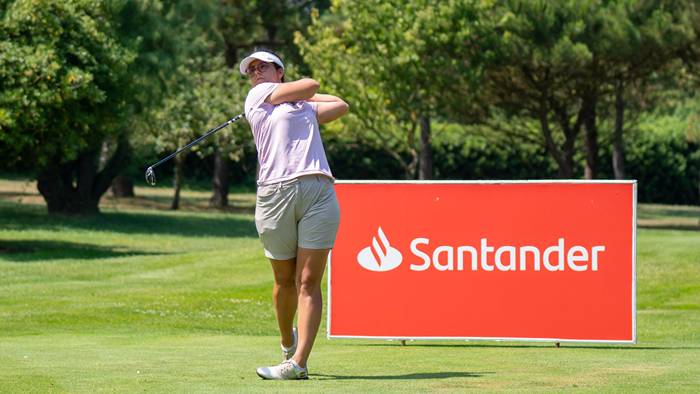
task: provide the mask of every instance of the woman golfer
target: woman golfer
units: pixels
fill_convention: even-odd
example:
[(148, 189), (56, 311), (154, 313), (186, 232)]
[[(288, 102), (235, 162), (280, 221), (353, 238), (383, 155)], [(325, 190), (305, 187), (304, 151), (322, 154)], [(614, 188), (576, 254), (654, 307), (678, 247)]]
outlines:
[[(338, 97), (316, 93), (320, 85), (315, 80), (306, 78), (291, 82), (284, 82), (284, 65), (280, 58), (270, 51), (262, 50), (253, 53), (241, 61), (239, 71), (248, 76), (252, 87), (245, 101), (245, 115), (251, 127), (258, 155), (259, 167), (255, 222), (266, 255), (270, 260), (274, 274), (273, 300), (280, 332), (284, 361), (279, 365), (257, 368), (257, 374), (264, 379), (308, 379), (307, 362), (321, 321), (322, 307), (321, 282), (328, 254), (334, 243), (339, 223), (339, 208), (333, 186), (333, 177), (327, 161), (318, 126), (336, 119), (348, 112), (348, 105)], [(297, 329), (293, 328), (294, 317), (298, 310)]]

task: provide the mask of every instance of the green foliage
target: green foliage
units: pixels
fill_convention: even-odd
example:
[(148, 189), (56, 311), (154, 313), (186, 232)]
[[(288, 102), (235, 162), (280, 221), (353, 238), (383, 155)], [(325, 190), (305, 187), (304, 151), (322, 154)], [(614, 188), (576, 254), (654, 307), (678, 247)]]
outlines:
[[(596, 125), (603, 114), (614, 118), (614, 87), (619, 81), (628, 92), (627, 117), (634, 119), (642, 108), (635, 100), (648, 99), (653, 90), (639, 88), (651, 74), (663, 69), (675, 70), (677, 56), (697, 43), (697, 9), (693, 2), (640, 2), (624, 0), (605, 2), (503, 0), (494, 2), (451, 1), (436, 3), (419, 1), (401, 2), (334, 2), (330, 13), (320, 18), (315, 16), (306, 36), (298, 35), (296, 40), (307, 63), (323, 86), (351, 103), (351, 114), (332, 130), (352, 134), (351, 139), (384, 151), (402, 166), (405, 177), (413, 178), (420, 147), (415, 135), (419, 117), (440, 118), (465, 123), (484, 121), (517, 143), (540, 144), (557, 164), (559, 177), (571, 178), (578, 174), (583, 125), (594, 145), (585, 144), (595, 158)], [(527, 127), (504, 127), (504, 119), (514, 124), (528, 123)], [(532, 124), (541, 129), (533, 141)], [(547, 170), (539, 177), (551, 175)]]
[[(690, 138), (688, 131), (691, 126), (692, 118), (680, 116), (661, 116), (649, 115), (636, 131), (628, 134), (627, 141), (630, 178), (637, 179), (639, 183), (638, 196), (640, 201), (650, 201), (664, 203), (687, 204), (700, 204), (700, 141)], [(694, 108), (698, 108), (697, 103)]]
[[(139, 132), (133, 139), (135, 143), (143, 139), (144, 135), (165, 126), (164, 132), (179, 135), (184, 139), (202, 130), (202, 124), (194, 124), (194, 130), (183, 124), (183, 120), (188, 116), (189, 108), (193, 107), (199, 113), (194, 117), (201, 122), (201, 103), (193, 101), (197, 95), (193, 90), (203, 82), (205, 71), (213, 69), (213, 67), (206, 68), (206, 59), (210, 54), (220, 52), (223, 44), (214, 28), (216, 24), (216, 3), (210, 0), (184, 1), (155, 1), (129, 2), (122, 12), (120, 17), (123, 22), (124, 34), (137, 45), (138, 53), (137, 63), (130, 84), (141, 87), (136, 93), (136, 100), (142, 104), (139, 116), (134, 119), (134, 126)], [(178, 145), (176, 140), (169, 145), (161, 147), (169, 150)], [(179, 116), (183, 119), (172, 119), (171, 123), (166, 125), (168, 118)]]
[[(354, 135), (357, 140), (372, 144), (390, 154), (404, 169), (406, 178), (414, 177), (417, 143), (414, 136), (419, 116), (431, 117), (445, 113), (444, 107), (451, 107), (457, 99), (464, 104), (481, 74), (481, 62), (490, 56), (489, 19), (485, 17), (489, 6), (485, 3), (466, 1), (433, 2), (416, 0), (408, 2), (376, 1), (335, 1), (328, 15), (321, 18), (315, 16), (306, 36), (297, 35), (296, 41), (304, 58), (323, 88), (346, 99), (351, 105), (351, 114), (343, 119), (343, 130)], [(408, 159), (397, 151), (409, 152)]]
[[(697, 118), (684, 113), (694, 106), (685, 105), (677, 113), (666, 115), (646, 115), (637, 129), (629, 131), (625, 138), (629, 178), (638, 180), (638, 199), (642, 202), (659, 202), (677, 204), (700, 204), (700, 144), (693, 136), (693, 127), (697, 127)], [(436, 137), (433, 142), (435, 175), (437, 179), (473, 180), (486, 179), (550, 179), (556, 176), (556, 163), (544, 153), (544, 148), (541, 144), (509, 139), (506, 134), (483, 127), (465, 127), (454, 124), (439, 124), (435, 127)], [(334, 175), (340, 179), (396, 179), (402, 177), (402, 168), (393, 160), (371, 146), (354, 140), (333, 136), (324, 141)], [(600, 168), (602, 178), (613, 178), (610, 161), (610, 145), (605, 143), (599, 154), (599, 161), (608, 164)], [(581, 173), (583, 157), (576, 156), (576, 172)], [(610, 139), (606, 134), (603, 141)]]
[(104, 136), (120, 134), (123, 130), (119, 128), (128, 112), (124, 94), (128, 67), (134, 61), (135, 55), (131, 49), (121, 43), (113, 19), (116, 6), (99, 1), (82, 0), (60, 1), (31, 1), (20, 0), (7, 4), (0, 23), (0, 139), (5, 160), (24, 160), (43, 165), (56, 160), (63, 162), (75, 159), (81, 151), (95, 144), (99, 144)]
[[(219, 123), (231, 117), (229, 108), (232, 94), (240, 94), (239, 83), (231, 79), (221, 61), (207, 61), (211, 55), (222, 59), (223, 42), (215, 29), (218, 19), (216, 2), (212, 0), (182, 1), (115, 1), (103, 2), (76, 0), (67, 2), (45, 1), (17, 1), (10, 3), (2, 19), (0, 67), (0, 119), (2, 150), (11, 162), (22, 160), (25, 167), (32, 166), (39, 175), (39, 186), (46, 197), (50, 211), (95, 212), (97, 202), (121, 167), (125, 166), (129, 150), (126, 137), (131, 136), (133, 145), (141, 144), (149, 130), (159, 128), (176, 137), (167, 148), (204, 129), (213, 120)], [(234, 157), (241, 156), (240, 143), (231, 143), (230, 138), (224, 146), (230, 147), (226, 153)], [(75, 200), (74, 208), (65, 208), (65, 200)]]
[[(242, 111), (245, 92), (247, 88), (239, 75), (226, 67), (221, 56), (209, 58), (195, 58), (178, 67), (171, 75), (168, 85), (169, 91), (161, 106), (155, 107), (149, 115), (148, 130), (155, 143), (156, 151), (163, 152), (172, 151)], [(219, 141), (219, 145), (232, 160), (239, 161), (242, 157), (244, 145), (250, 140), (248, 125), (242, 120), (220, 131), (207, 142), (203, 142), (191, 149), (207, 157), (212, 151), (212, 143)]]
[(138, 116), (159, 104), (161, 99), (168, 94), (167, 81), (171, 79), (174, 71), (194, 56), (203, 56), (209, 51), (221, 50), (222, 45), (221, 40), (211, 27), (216, 24), (216, 2), (209, 0), (176, 1), (152, 0), (144, 1), (130, 0), (125, 3), (118, 16), (121, 36), (134, 47), (137, 57), (130, 70), (129, 85), (133, 87), (132, 98), (137, 107), (136, 112)]
[[(327, 157), (334, 176), (338, 179), (358, 179), (362, 180), (373, 179), (402, 179), (406, 177), (405, 170), (394, 157), (387, 155), (385, 151), (373, 144), (364, 143), (350, 136), (334, 133), (325, 133), (323, 142)], [(406, 161), (410, 160), (410, 153), (403, 151), (397, 150), (393, 151)]]
[(271, 0), (225, 0), (220, 2), (219, 11), (219, 29), (226, 45), (226, 60), (229, 67), (235, 68), (240, 60), (251, 52), (255, 47), (263, 47), (277, 51), (285, 60), (285, 64), (294, 64), (300, 67), (303, 73), (309, 73), (293, 41), (294, 33), (305, 29), (311, 21), (311, 13), (326, 10), (330, 4), (330, 0), (285, 1)]
[(434, 142), (434, 160), (436, 179), (472, 180), (495, 179), (548, 179), (556, 176), (555, 164), (546, 154), (544, 147), (540, 145), (511, 139), (506, 135), (494, 131), (482, 126), (464, 127), (454, 124), (436, 126), (436, 133), (437, 137)]
[[(139, 158), (127, 172), (141, 176), (144, 165), (240, 112), (248, 86), (235, 69), (241, 56), (260, 44), (283, 53), (291, 79), (312, 72), (324, 91), (344, 97), (352, 107), (349, 115), (324, 127), (324, 140), (334, 172), (341, 178), (415, 178), (421, 145), (416, 135), (420, 118), (432, 119), (435, 177), (446, 179), (509, 178), (547, 178), (556, 175), (580, 176), (585, 162), (585, 141), (580, 134), (587, 118), (598, 126), (600, 177), (612, 177), (609, 161), (615, 117), (615, 88), (623, 87), (628, 177), (640, 179), (640, 200), (692, 203), (698, 201), (698, 109), (684, 104), (700, 81), (700, 10), (696, 0), (546, 1), (542, 0), (356, 1), (331, 1), (211, 0), (35, 0), (0, 1), (0, 151), (3, 168), (42, 171), (48, 166), (63, 165), (43, 178), (65, 178), (65, 190), (81, 184), (83, 189), (99, 195), (116, 169), (99, 174), (109, 153), (126, 150), (128, 136)], [(246, 122), (242, 121), (223, 130), (194, 150), (203, 161), (191, 157), (188, 167), (199, 176), (209, 175), (214, 150), (239, 163), (230, 170), (236, 180), (254, 178), (255, 154)], [(96, 171), (79, 171), (93, 165)]]
[[(545, 179), (554, 177), (556, 173), (555, 163), (544, 153), (544, 149), (541, 145), (510, 139), (505, 135), (481, 126), (473, 126), (467, 127), (452, 123), (448, 124), (437, 123), (434, 128), (435, 136), (433, 143), (434, 170), (436, 179), (472, 180), (489, 179)], [(324, 138), (324, 144), (334, 176), (340, 179), (401, 179), (405, 175), (401, 166), (392, 158), (386, 155), (382, 150), (344, 135), (333, 134)], [(399, 151), (402, 156), (408, 158), (409, 152)]]
[[(224, 60), (224, 43), (220, 35), (217, 2), (209, 0), (200, 0), (195, 8), (187, 1), (170, 3), (170, 9), (156, 9), (154, 18), (159, 25), (161, 33), (167, 35), (161, 39), (169, 42), (172, 67), (167, 73), (161, 70), (159, 80), (163, 98), (159, 105), (151, 106), (141, 117), (139, 127), (140, 132), (134, 136), (134, 141), (138, 141), (143, 145), (139, 150), (139, 155), (144, 156), (144, 151), (166, 155), (212, 128), (242, 112), (244, 96), (248, 88), (236, 69), (228, 68)], [(223, 129), (191, 149), (201, 157), (211, 156), (215, 149), (231, 160), (238, 161), (242, 159), (244, 148), (250, 141), (247, 125), (243, 119), (237, 123)], [(172, 161), (183, 163), (190, 151), (184, 151)], [(157, 169), (162, 173), (168, 166)]]
[[(573, 159), (576, 154), (578, 134), (585, 125), (587, 135), (587, 153), (596, 156), (596, 112), (615, 117), (614, 105), (616, 86), (623, 86), (625, 116), (632, 118), (638, 116), (642, 102), (649, 102), (654, 90), (648, 88), (648, 80), (658, 72), (664, 71), (674, 76), (678, 68), (678, 58), (697, 49), (700, 26), (696, 22), (700, 13), (696, 1), (647, 1), (622, 0), (610, 1), (563, 1), (555, 2), (543, 1), (508, 0), (499, 2), (500, 24), (502, 39), (496, 61), (488, 68), (489, 84), (483, 99), (518, 117), (530, 117), (540, 123), (542, 138), (549, 153), (557, 162), (561, 176), (570, 177), (575, 173)], [(600, 109), (601, 104), (609, 107)]]

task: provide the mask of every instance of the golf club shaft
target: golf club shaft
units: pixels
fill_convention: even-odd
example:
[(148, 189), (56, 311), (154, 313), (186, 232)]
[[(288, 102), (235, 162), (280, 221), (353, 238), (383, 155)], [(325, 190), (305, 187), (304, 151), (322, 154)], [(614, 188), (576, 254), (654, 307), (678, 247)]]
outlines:
[(165, 162), (169, 160), (175, 156), (182, 151), (189, 148), (214, 133), (243, 117), (245, 115), (242, 113), (230, 119), (226, 122), (208, 131), (204, 134), (186, 145), (177, 149), (175, 152), (164, 158), (149, 167), (152, 169)]

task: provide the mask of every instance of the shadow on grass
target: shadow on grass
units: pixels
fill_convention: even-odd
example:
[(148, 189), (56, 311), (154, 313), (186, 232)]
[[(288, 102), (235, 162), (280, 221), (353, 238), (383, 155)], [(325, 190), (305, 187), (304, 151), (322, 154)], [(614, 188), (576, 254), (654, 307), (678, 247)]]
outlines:
[(466, 378), (471, 378), (480, 377), (486, 374), (491, 374), (494, 372), (436, 372), (432, 373), (417, 373), (397, 375), (333, 375), (319, 374), (315, 373), (310, 376), (315, 377), (321, 377), (321, 380), (395, 380), (428, 379)]
[(108, 212), (93, 216), (76, 216), (48, 215), (44, 207), (19, 204), (0, 201), (0, 228), (7, 230), (51, 230), (72, 229), (121, 233), (130, 234), (156, 234), (201, 237), (213, 236), (220, 237), (245, 237), (258, 238), (253, 220), (222, 213), (217, 215), (176, 212)]
[(644, 224), (638, 223), (637, 227), (642, 229), (665, 230), (693, 231), (698, 232), (700, 231), (700, 225), (696, 225), (688, 224), (687, 225), (681, 224)]
[(31, 197), (36, 196), (36, 193), (27, 192), (5, 191), (0, 191), (0, 198), (5, 199), (10, 199), (20, 197)]
[[(217, 208), (208, 207), (209, 197), (190, 197), (181, 200), (180, 205), (183, 211), (194, 212), (223, 212), (253, 215), (255, 210), (254, 201), (252, 202), (246, 198), (238, 198), (230, 196), (228, 206)], [(103, 201), (102, 206), (107, 208), (117, 203), (120, 207), (145, 210), (151, 210), (168, 211), (173, 197), (165, 196), (152, 196), (144, 197), (136, 196), (138, 197), (122, 198), (109, 197)]]
[(700, 208), (696, 207), (684, 207), (680, 206), (676, 207), (659, 207), (651, 206), (645, 207), (643, 206), (639, 208), (638, 214), (638, 218), (645, 219), (658, 219), (662, 217), (680, 217), (684, 218), (691, 217), (695, 217), (700, 218)]
[[(627, 350), (696, 350), (700, 351), (700, 346), (650, 346), (622, 345), (571, 345), (562, 343), (559, 349), (576, 349)], [(546, 349), (548, 348), (557, 349), (553, 341), (551, 345), (541, 344), (542, 345), (528, 344), (441, 344), (419, 343), (408, 343), (405, 347), (432, 347), (455, 348), (520, 348), (537, 348)], [(386, 347), (402, 346), (397, 343), (395, 344), (348, 344), (348, 346)]]
[(154, 253), (141, 251), (121, 250), (117, 250), (96, 245), (59, 241), (34, 240), (4, 241), (0, 240), (0, 260), (15, 262), (27, 262), (66, 259), (97, 259), (141, 255), (154, 255), (163, 253)]

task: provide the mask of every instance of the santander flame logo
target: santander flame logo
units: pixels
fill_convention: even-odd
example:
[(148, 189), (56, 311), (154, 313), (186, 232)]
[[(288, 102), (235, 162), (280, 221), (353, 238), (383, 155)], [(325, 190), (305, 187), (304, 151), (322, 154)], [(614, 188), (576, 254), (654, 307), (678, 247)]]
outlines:
[(395, 269), (402, 263), (402, 254), (395, 248), (391, 247), (387, 238), (381, 227), (378, 227), (378, 235), (381, 245), (376, 236), (372, 238), (372, 246), (366, 247), (359, 252), (357, 256), (357, 260), (360, 265), (367, 270), (379, 272), (388, 271)]

